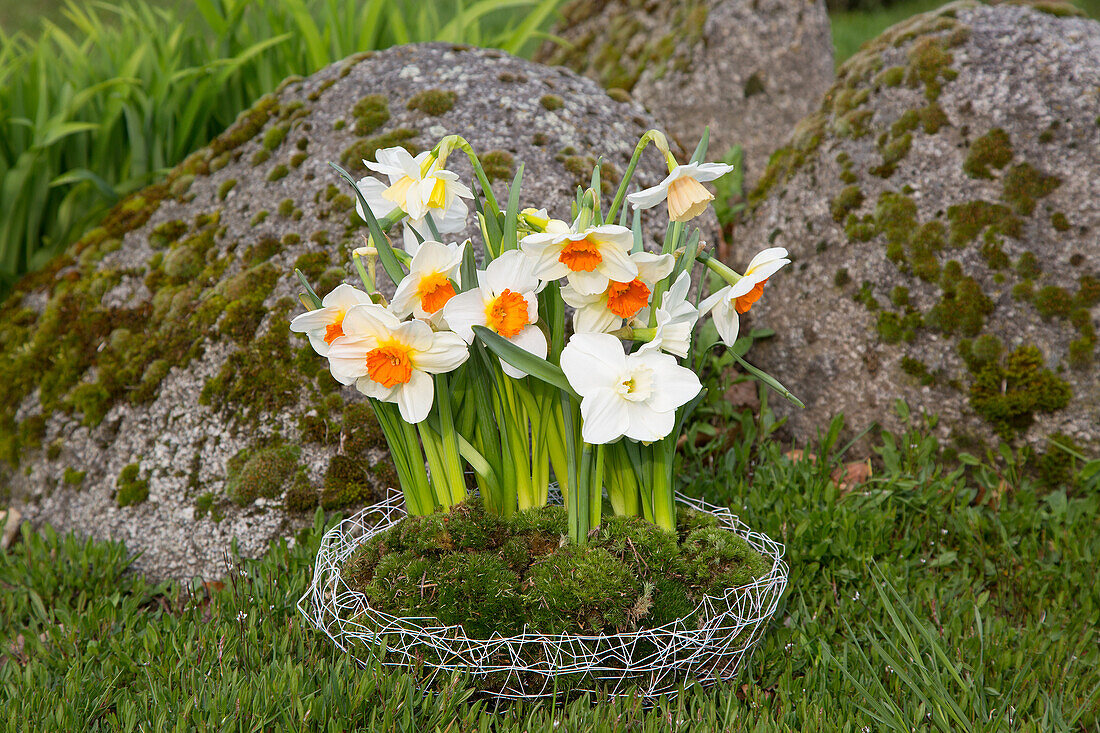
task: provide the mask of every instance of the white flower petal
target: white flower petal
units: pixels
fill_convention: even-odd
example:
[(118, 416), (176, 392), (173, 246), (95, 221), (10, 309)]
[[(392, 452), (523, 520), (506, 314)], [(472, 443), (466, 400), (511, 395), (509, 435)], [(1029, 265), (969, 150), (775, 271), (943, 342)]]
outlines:
[(718, 301), (714, 308), (712, 316), (717, 330), (722, 340), (727, 346), (732, 347), (736, 342), (739, 330), (739, 318), (732, 301), (727, 297)]
[(631, 428), (628, 404), (613, 388), (603, 388), (585, 396), (581, 401), (582, 433), (583, 441), (590, 444), (606, 444), (616, 441)]
[(638, 271), (637, 278), (651, 287), (658, 281), (668, 276), (672, 271), (675, 264), (675, 258), (670, 254), (657, 254), (646, 252), (630, 254), (630, 258), (635, 264)]
[(647, 209), (652, 208), (664, 202), (667, 198), (670, 179), (667, 178), (658, 185), (627, 195), (627, 201), (631, 204), (634, 209)]
[(577, 393), (583, 396), (604, 388), (617, 388), (619, 379), (626, 369), (626, 359), (622, 344), (618, 339), (607, 334), (596, 334), (578, 333), (573, 335), (563, 349), (560, 358), (560, 365), (570, 384)]
[(667, 436), (674, 429), (675, 417), (675, 412), (659, 412), (655, 410), (646, 403), (633, 403), (624, 401), (627, 407), (628, 425), (625, 435), (630, 439), (643, 442), (654, 442)]
[(414, 369), (409, 382), (395, 386), (392, 396), (389, 400), (397, 403), (402, 418), (407, 422), (413, 424), (421, 422), (428, 416), (434, 401), (434, 382), (431, 376), (423, 372)]
[[(570, 271), (563, 263), (562, 267), (566, 270), (565, 274), (571, 287), (583, 295), (590, 295), (603, 294), (609, 286), (609, 276), (599, 268), (591, 272), (581, 271)], [(634, 279), (631, 277), (626, 280)]]
[(782, 247), (772, 247), (764, 250), (755, 255), (750, 262), (746, 270), (746, 273), (752, 272), (756, 268), (765, 263), (776, 260), (783, 259), (788, 257), (788, 251)]
[[(545, 334), (536, 326), (530, 324), (509, 340), (514, 344), (534, 355), (545, 359), (548, 349)], [(526, 376), (526, 373), (501, 359), (501, 365), (504, 372), (509, 376), (517, 379)]]
[(472, 326), (477, 325), (486, 326), (486, 303), (480, 289), (473, 289), (457, 294), (449, 299), (442, 310), (444, 319), (448, 327), (468, 343), (472, 343), (474, 339)]
[(653, 353), (641, 353), (632, 355), (641, 360), (653, 371), (654, 383), (657, 387), (647, 402), (655, 410), (659, 412), (674, 411), (694, 398), (702, 388), (701, 382), (695, 372), (678, 364), (674, 357), (667, 354)]
[(728, 173), (734, 169), (733, 166), (721, 163), (698, 163), (690, 175), (698, 181), (705, 182), (714, 180)]
[(426, 350), (417, 350), (412, 357), (413, 365), (416, 370), (433, 373), (443, 373), (453, 371), (463, 364), (469, 358), (469, 351), (467, 343), (456, 333), (444, 331), (434, 333), (430, 347)]
[(373, 304), (364, 304), (355, 306), (347, 311), (342, 326), (344, 333), (348, 335), (368, 335), (373, 336), (386, 335), (400, 326), (400, 320), (392, 313), (381, 305)]

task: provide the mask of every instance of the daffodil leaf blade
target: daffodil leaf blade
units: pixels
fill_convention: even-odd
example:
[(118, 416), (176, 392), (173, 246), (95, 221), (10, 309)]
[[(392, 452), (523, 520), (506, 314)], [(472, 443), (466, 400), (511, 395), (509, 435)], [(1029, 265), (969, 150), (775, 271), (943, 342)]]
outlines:
[(295, 268), (294, 273), (297, 277), (304, 288), (306, 292), (306, 294), (314, 305), (315, 310), (322, 307), (322, 299), (318, 296), (309, 283), (307, 279), (300, 269)]
[(528, 352), (486, 327), (474, 325), (472, 330), (484, 344), (499, 357), (514, 367), (549, 384), (556, 386), (572, 395), (577, 396), (561, 368), (542, 358)]
[(357, 184), (348, 172), (334, 162), (328, 164), (351, 186), (362, 209), (367, 222), (373, 243), (379, 254), (379, 258), (388, 276), (395, 285), (399, 284), (404, 277), (404, 272), (377, 219), (374, 215)]
[(778, 393), (789, 401), (801, 408), (805, 408), (805, 404), (777, 380), (770, 375), (745, 361), (741, 356), (734, 352), (731, 353), (737, 362), (758, 380), (763, 382), (774, 391)]

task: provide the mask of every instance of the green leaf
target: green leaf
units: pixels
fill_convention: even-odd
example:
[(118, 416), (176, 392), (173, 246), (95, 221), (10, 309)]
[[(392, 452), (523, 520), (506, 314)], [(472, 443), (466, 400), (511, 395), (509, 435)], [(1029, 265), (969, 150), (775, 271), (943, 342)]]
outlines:
[(331, 162), (329, 164), (353, 189), (365, 215), (374, 245), (378, 251), (380, 260), (387, 274), (395, 286), (399, 284), (404, 277), (404, 272), (388, 240), (355, 181), (344, 169), (335, 163)]
[(557, 387), (579, 399), (579, 395), (573, 390), (560, 367), (528, 352), (486, 327), (474, 325), (472, 329), (482, 342), (499, 357), (512, 366), (547, 383)]
[(731, 352), (734, 357), (749, 373), (785, 398), (789, 401), (801, 408), (805, 408), (805, 404), (794, 395), (776, 379), (754, 366), (745, 361), (743, 358), (735, 353)]

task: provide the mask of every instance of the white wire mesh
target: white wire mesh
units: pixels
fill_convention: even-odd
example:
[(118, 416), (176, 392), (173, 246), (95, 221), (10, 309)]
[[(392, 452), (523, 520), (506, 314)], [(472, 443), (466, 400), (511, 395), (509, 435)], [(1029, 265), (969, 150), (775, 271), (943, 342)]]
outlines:
[[(691, 625), (683, 619), (658, 627), (606, 635), (544, 634), (528, 630), (513, 636), (468, 637), (461, 625), (445, 625), (431, 617), (397, 617), (370, 607), (365, 595), (348, 587), (341, 574), (344, 563), (361, 544), (398, 523), (406, 515), (401, 494), (396, 494), (383, 502), (364, 509), (325, 533), (318, 552), (311, 586), (297, 604), (305, 618), (363, 666), (380, 657), (383, 665), (416, 671), (425, 690), (439, 677), (460, 669), (472, 676), (478, 688), (503, 699), (533, 699), (590, 692), (613, 697), (638, 696), (651, 702), (660, 695), (674, 696), (680, 682), (696, 681), (705, 686), (734, 677), (757, 643), (786, 586), (788, 575), (783, 546), (761, 533), (751, 530), (727, 509), (678, 494), (677, 499), (683, 505), (715, 516), (723, 526), (741, 537), (771, 562), (771, 569), (747, 585), (729, 589), (721, 596), (705, 596), (697, 607)], [(551, 491), (550, 503), (560, 502), (560, 496)]]

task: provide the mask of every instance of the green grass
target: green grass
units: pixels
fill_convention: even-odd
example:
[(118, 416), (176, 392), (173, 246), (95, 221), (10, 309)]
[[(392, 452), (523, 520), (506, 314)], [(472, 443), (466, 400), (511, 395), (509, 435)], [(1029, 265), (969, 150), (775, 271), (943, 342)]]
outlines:
[[(855, 10), (833, 11), (830, 15), (836, 63), (838, 65), (854, 54), (863, 43), (876, 37), (889, 27), (916, 14), (930, 11), (947, 4), (948, 0), (902, 0), (874, 10)], [(1091, 18), (1100, 19), (1100, 0), (1071, 0), (1073, 4), (1085, 11)]]
[[(458, 0), (426, 3), (415, 0), (198, 0), (178, 6), (139, 0), (116, 4), (68, 1), (60, 24), (43, 21), (40, 34), (0, 31), (0, 193), (6, 210), (20, 213), (0, 219), (0, 294), (21, 274), (38, 269), (95, 223), (122, 196), (161, 178), (166, 171), (228, 127), (240, 113), (291, 75), (305, 75), (352, 54), (410, 42), (433, 40), (496, 47), (515, 53), (527, 52), (537, 43), (560, 0)], [(42, 7), (45, 12), (57, 12), (52, 0)]]
[(415, 692), (409, 677), (376, 666), (359, 670), (299, 617), (294, 605), (307, 584), (323, 518), (292, 547), (278, 542), (262, 560), (234, 562), (223, 588), (150, 583), (127, 569), (124, 547), (24, 532), (22, 542), (0, 558), (0, 649), (9, 650), (0, 671), (0, 728), (33, 730), (708, 731), (1014, 730), (1097, 731), (1100, 666), (1095, 620), (1100, 614), (1095, 568), (1100, 558), (1100, 475), (1078, 462), (1067, 484), (1044, 491), (1014, 468), (964, 464), (949, 471), (920, 424), (904, 435), (883, 434), (877, 442), (878, 472), (869, 482), (844, 493), (831, 484), (830, 473), (848, 457), (838, 441), (839, 423), (830, 426), (810, 452), (816, 459), (790, 460), (768, 435), (776, 425), (770, 416), (735, 415), (715, 402), (692, 430), (692, 439), (714, 433), (711, 443), (687, 455), (681, 472), (689, 492), (732, 505), (750, 525), (786, 542), (792, 580), (772, 626), (740, 679), (708, 691), (695, 687), (655, 711), (644, 711), (636, 702), (494, 705), (474, 697), (456, 676), (428, 697)]

